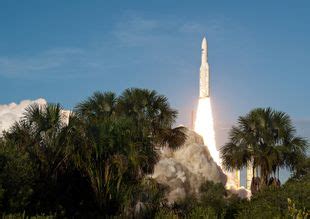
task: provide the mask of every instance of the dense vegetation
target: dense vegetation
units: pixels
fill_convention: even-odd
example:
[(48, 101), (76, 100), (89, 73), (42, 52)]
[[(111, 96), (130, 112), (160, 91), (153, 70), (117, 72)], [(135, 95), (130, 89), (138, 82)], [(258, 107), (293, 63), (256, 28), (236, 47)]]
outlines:
[[(165, 197), (165, 187), (148, 177), (159, 158), (158, 151), (164, 145), (176, 150), (184, 143), (186, 136), (183, 127), (173, 128), (177, 112), (170, 107), (166, 97), (145, 89), (127, 89), (119, 97), (110, 92), (101, 93), (97, 92), (77, 105), (66, 119), (60, 104), (34, 105), (27, 108), (23, 118), (0, 137), (0, 211), (3, 216), (23, 218), (27, 216), (44, 215), (55, 217), (100, 218), (110, 216), (126, 218), (134, 217), (161, 218), (254, 218), (260, 215), (267, 217), (281, 217), (303, 215), (310, 209), (310, 185), (309, 158), (305, 157), (306, 142), (301, 137), (298, 144), (287, 141), (287, 146), (297, 148), (296, 150), (284, 150), (286, 160), (279, 161), (276, 166), (272, 165), (270, 171), (287, 164), (295, 174), (288, 182), (279, 188), (267, 186), (260, 189), (250, 201), (241, 199), (225, 190), (224, 185), (207, 182), (200, 187), (200, 197), (189, 197), (176, 203), (172, 206), (167, 204)], [(281, 131), (275, 142), (280, 145)], [(291, 125), (291, 139), (296, 139)], [(227, 162), (228, 167), (235, 168), (234, 163)], [(256, 157), (256, 151), (250, 155)], [(266, 171), (265, 177), (270, 173)]]

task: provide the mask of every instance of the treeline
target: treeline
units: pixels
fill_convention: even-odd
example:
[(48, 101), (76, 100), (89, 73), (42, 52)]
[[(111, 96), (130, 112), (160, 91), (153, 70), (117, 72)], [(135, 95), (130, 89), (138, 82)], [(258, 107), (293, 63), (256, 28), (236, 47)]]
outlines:
[(145, 89), (127, 89), (119, 97), (111, 92), (102, 93), (97, 92), (87, 99), (78, 104), (68, 118), (64, 118), (60, 104), (48, 104), (44, 106), (32, 105), (27, 108), (23, 118), (8, 131), (4, 133), (1, 139), (0, 170), (0, 204), (1, 212), (9, 213), (24, 212), (28, 215), (55, 214), (59, 216), (80, 216), (117, 215), (122, 214), (133, 215), (137, 203), (141, 202), (145, 206), (151, 205), (159, 208), (161, 199), (163, 195), (161, 186), (144, 176), (152, 173), (154, 166), (159, 158), (157, 151), (162, 145), (176, 148), (182, 145), (186, 137), (182, 128), (172, 128), (178, 113), (170, 107), (166, 97)]
[(188, 197), (172, 205), (168, 205), (165, 199), (165, 187), (149, 177), (159, 159), (158, 149), (165, 146), (175, 149), (180, 148), (186, 139), (185, 128), (181, 127), (173, 128), (174, 123), (177, 116), (177, 111), (171, 108), (166, 97), (153, 91), (142, 89), (128, 89), (118, 96), (111, 92), (97, 92), (77, 105), (67, 119), (60, 104), (32, 105), (28, 107), (21, 120), (13, 125), (10, 130), (4, 132), (0, 140), (0, 210), (3, 217), (24, 217), (48, 215), (52, 217), (83, 218), (87, 217), (92, 218), (118, 217), (123, 218), (192, 218), (203, 217), (232, 218), (237, 217), (252, 218), (261, 211), (262, 215), (275, 215), (280, 217), (288, 215), (306, 215), (310, 204), (309, 158), (299, 159), (298, 164), (294, 165), (295, 175), (289, 182), (279, 188), (273, 187), (262, 188), (250, 201), (242, 200), (225, 190), (224, 185), (207, 182), (201, 186), (200, 197)]

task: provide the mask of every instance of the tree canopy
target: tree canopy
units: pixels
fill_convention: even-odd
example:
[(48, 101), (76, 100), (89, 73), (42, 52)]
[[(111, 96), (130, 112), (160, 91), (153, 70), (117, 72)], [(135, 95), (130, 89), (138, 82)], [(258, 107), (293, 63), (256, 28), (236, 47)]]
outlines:
[(240, 169), (248, 165), (252, 165), (254, 169), (260, 170), (261, 183), (266, 186), (271, 175), (276, 173), (281, 167), (287, 168), (294, 171), (297, 168), (299, 161), (304, 160), (306, 156), (306, 150), (308, 146), (307, 141), (303, 138), (296, 135), (296, 131), (292, 124), (290, 117), (284, 112), (273, 110), (270, 108), (258, 108), (249, 112), (247, 115), (239, 117), (237, 126), (233, 126), (229, 133), (229, 141), (221, 149), (221, 155), (225, 169)]

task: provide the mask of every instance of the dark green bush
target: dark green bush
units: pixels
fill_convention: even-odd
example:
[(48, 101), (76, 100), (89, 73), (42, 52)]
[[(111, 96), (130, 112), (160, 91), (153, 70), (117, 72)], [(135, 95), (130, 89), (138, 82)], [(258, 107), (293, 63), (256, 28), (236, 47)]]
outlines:
[(29, 205), (33, 192), (36, 176), (35, 165), (34, 167), (32, 163), (28, 154), (27, 153), (23, 153), (15, 147), (2, 143), (0, 145), (0, 201), (1, 205), (0, 206), (1, 212), (23, 212), (25, 208)]

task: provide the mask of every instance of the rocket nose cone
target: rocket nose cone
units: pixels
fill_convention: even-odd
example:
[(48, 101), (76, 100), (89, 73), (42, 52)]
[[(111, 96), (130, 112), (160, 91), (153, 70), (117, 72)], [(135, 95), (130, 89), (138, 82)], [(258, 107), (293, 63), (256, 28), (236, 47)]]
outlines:
[(207, 41), (205, 37), (204, 37), (202, 41), (202, 49), (207, 49)]

